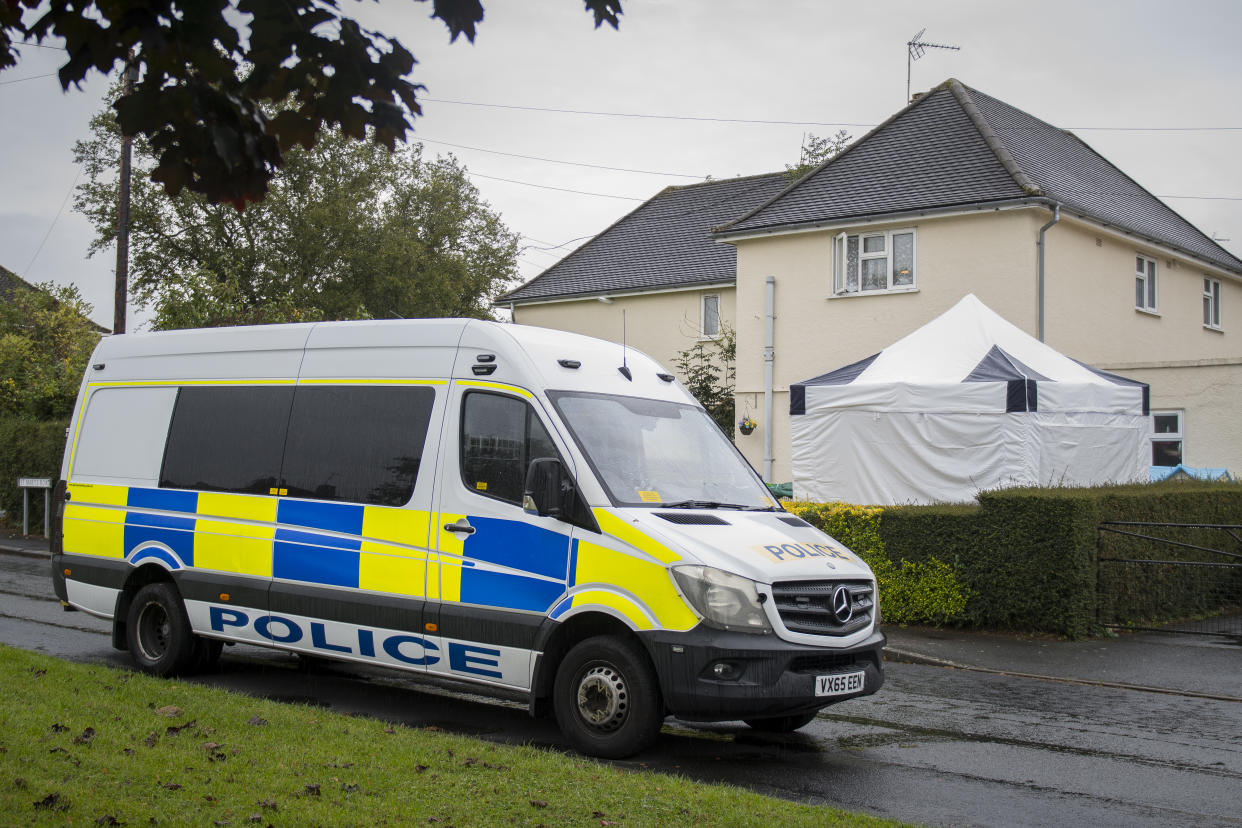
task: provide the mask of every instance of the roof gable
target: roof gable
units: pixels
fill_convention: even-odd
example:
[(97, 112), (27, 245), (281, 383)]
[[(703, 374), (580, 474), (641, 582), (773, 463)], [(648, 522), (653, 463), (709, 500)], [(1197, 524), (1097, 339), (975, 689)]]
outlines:
[(715, 181), (665, 189), (529, 282), (495, 301), (517, 303), (683, 286), (718, 284), (736, 279), (736, 256), (734, 247), (717, 243), (709, 232), (713, 226), (741, 214), (766, 201), (788, 183), (784, 172)]
[(1057, 203), (1087, 219), (1133, 233), (1242, 275), (1242, 261), (1228, 252), (1072, 134), (1061, 130), (1001, 101), (951, 79), (894, 115), (843, 152), (748, 214), (715, 230), (720, 236), (830, 222), (859, 217), (986, 204), (1032, 198), (1049, 205)]
[(925, 209), (980, 202), (1017, 199), (1029, 195), (1007, 168), (949, 87), (943, 86), (910, 105), (760, 208), (717, 230), (721, 232), (750, 231), (867, 215)]

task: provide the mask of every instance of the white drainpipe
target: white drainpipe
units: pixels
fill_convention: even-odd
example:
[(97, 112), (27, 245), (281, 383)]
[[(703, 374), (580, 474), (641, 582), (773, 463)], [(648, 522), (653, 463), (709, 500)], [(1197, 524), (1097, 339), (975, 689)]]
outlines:
[(1040, 228), (1038, 244), (1037, 307), (1037, 339), (1042, 343), (1045, 339), (1045, 260), (1046, 242), (1045, 235), (1047, 231), (1060, 221), (1060, 204), (1056, 203), (1053, 218), (1046, 224)]
[(763, 477), (765, 482), (772, 482), (774, 458), (773, 453), (773, 426), (774, 408), (773, 395), (774, 373), (774, 296), (775, 277), (768, 275), (765, 281), (765, 336), (764, 359), (764, 442)]

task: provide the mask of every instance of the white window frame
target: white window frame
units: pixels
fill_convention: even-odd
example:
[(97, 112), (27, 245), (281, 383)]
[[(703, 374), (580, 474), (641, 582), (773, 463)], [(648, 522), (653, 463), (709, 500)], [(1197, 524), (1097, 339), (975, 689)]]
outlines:
[[(887, 230), (843, 232), (836, 235), (833, 241), (831, 298), (839, 297), (912, 292), (917, 290), (917, 232), (914, 226)], [(894, 247), (893, 236), (908, 234), (911, 240), (911, 255), (912, 265), (911, 282), (907, 285), (894, 285), (893, 263)], [(863, 289), (863, 261), (885, 260), (886, 287), (879, 289)], [(848, 240), (852, 237), (857, 238), (858, 256), (857, 288), (849, 289), (847, 276)], [(866, 238), (883, 238), (883, 252), (864, 253)]]
[[(1176, 409), (1151, 411), (1151, 430), (1149, 441), (1152, 451), (1151, 458), (1154, 466), (1154, 443), (1159, 442), (1178, 442), (1180, 449), (1180, 462), (1185, 463), (1186, 454), (1185, 449), (1185, 411)], [(1175, 416), (1177, 420), (1177, 430), (1173, 432), (1156, 432), (1156, 420), (1157, 416)]]
[[(720, 337), (723, 324), (721, 309), (721, 294), (702, 294), (700, 304), (700, 338), (704, 340), (715, 340)], [(716, 329), (713, 333), (707, 330), (708, 305), (710, 299), (714, 299), (716, 308)]]
[(1154, 314), (1158, 313), (1159, 286), (1158, 269), (1157, 259), (1135, 252), (1136, 266), (1135, 274), (1136, 300), (1135, 308), (1139, 311)]
[(1220, 280), (1204, 276), (1203, 281), (1203, 291), (1204, 327), (1217, 331), (1222, 330), (1221, 321), (1221, 302), (1222, 284)]

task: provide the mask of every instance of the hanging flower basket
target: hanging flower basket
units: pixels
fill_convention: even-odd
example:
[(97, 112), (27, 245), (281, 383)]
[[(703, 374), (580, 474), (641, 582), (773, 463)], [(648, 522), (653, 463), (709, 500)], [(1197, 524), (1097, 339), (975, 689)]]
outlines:
[(749, 435), (754, 431), (757, 426), (756, 422), (748, 416), (739, 421), (738, 428), (742, 435)]

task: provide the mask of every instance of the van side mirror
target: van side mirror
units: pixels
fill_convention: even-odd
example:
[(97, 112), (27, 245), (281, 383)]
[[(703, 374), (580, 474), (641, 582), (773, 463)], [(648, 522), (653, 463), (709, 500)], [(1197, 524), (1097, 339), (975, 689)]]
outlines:
[(561, 461), (557, 458), (545, 457), (532, 459), (527, 470), (524, 489), (523, 508), (525, 512), (542, 516), (561, 517), (565, 505), (573, 491), (572, 483), (565, 474)]

